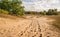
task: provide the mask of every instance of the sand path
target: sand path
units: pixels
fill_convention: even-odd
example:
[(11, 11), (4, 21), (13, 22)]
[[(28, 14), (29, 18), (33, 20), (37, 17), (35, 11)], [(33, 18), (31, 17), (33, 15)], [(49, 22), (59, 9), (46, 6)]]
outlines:
[(25, 17), (28, 19), (19, 19), (21, 18), (17, 19), (12, 19), (4, 18), (0, 18), (0, 37), (56, 37), (60, 37), (59, 34), (60, 36), (60, 33), (58, 31), (54, 30), (54, 28), (48, 23), (53, 21), (49, 20), (47, 19), (49, 18), (44, 17), (30, 16)]

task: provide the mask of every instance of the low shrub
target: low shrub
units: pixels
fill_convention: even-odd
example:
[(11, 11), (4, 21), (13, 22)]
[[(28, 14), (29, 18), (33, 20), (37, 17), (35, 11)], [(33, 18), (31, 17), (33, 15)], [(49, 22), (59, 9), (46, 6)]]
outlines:
[(0, 9), (0, 13), (7, 14), (8, 14), (10, 13), (6, 10)]

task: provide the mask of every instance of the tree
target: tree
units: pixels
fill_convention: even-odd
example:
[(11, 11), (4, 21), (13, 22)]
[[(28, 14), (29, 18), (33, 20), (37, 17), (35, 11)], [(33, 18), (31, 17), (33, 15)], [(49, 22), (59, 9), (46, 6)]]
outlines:
[(18, 0), (14, 0), (10, 1), (6, 0), (2, 0), (2, 3), (0, 3), (0, 8), (5, 10), (9, 11), (9, 14), (21, 15), (25, 14), (24, 13), (24, 10), (22, 6), (21, 7), (22, 3), (22, 2)]
[(47, 15), (57, 15), (58, 14), (57, 9), (49, 9), (47, 13)]
[(52, 15), (53, 14), (53, 10), (51, 9), (49, 9), (47, 13), (47, 15)]

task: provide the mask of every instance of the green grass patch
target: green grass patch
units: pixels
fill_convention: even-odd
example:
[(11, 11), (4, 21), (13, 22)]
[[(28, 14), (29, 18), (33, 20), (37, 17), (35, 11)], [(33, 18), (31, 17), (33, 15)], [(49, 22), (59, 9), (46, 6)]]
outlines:
[(10, 13), (6, 10), (0, 9), (0, 13), (7, 14), (8, 14)]

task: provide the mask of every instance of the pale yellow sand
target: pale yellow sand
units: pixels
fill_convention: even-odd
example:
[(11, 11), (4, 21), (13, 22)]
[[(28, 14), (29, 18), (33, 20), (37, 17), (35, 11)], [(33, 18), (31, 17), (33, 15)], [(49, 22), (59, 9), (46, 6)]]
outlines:
[(48, 18), (44, 17), (30, 16), (26, 16), (26, 19), (22, 19), (22, 18), (15, 19), (3, 18), (0, 17), (0, 37), (41, 37), (39, 36), (45, 37), (49, 37), (47, 36), (52, 37), (60, 37), (60, 33), (57, 31), (55, 31), (57, 30), (48, 23), (54, 21), (52, 20), (48, 20)]

